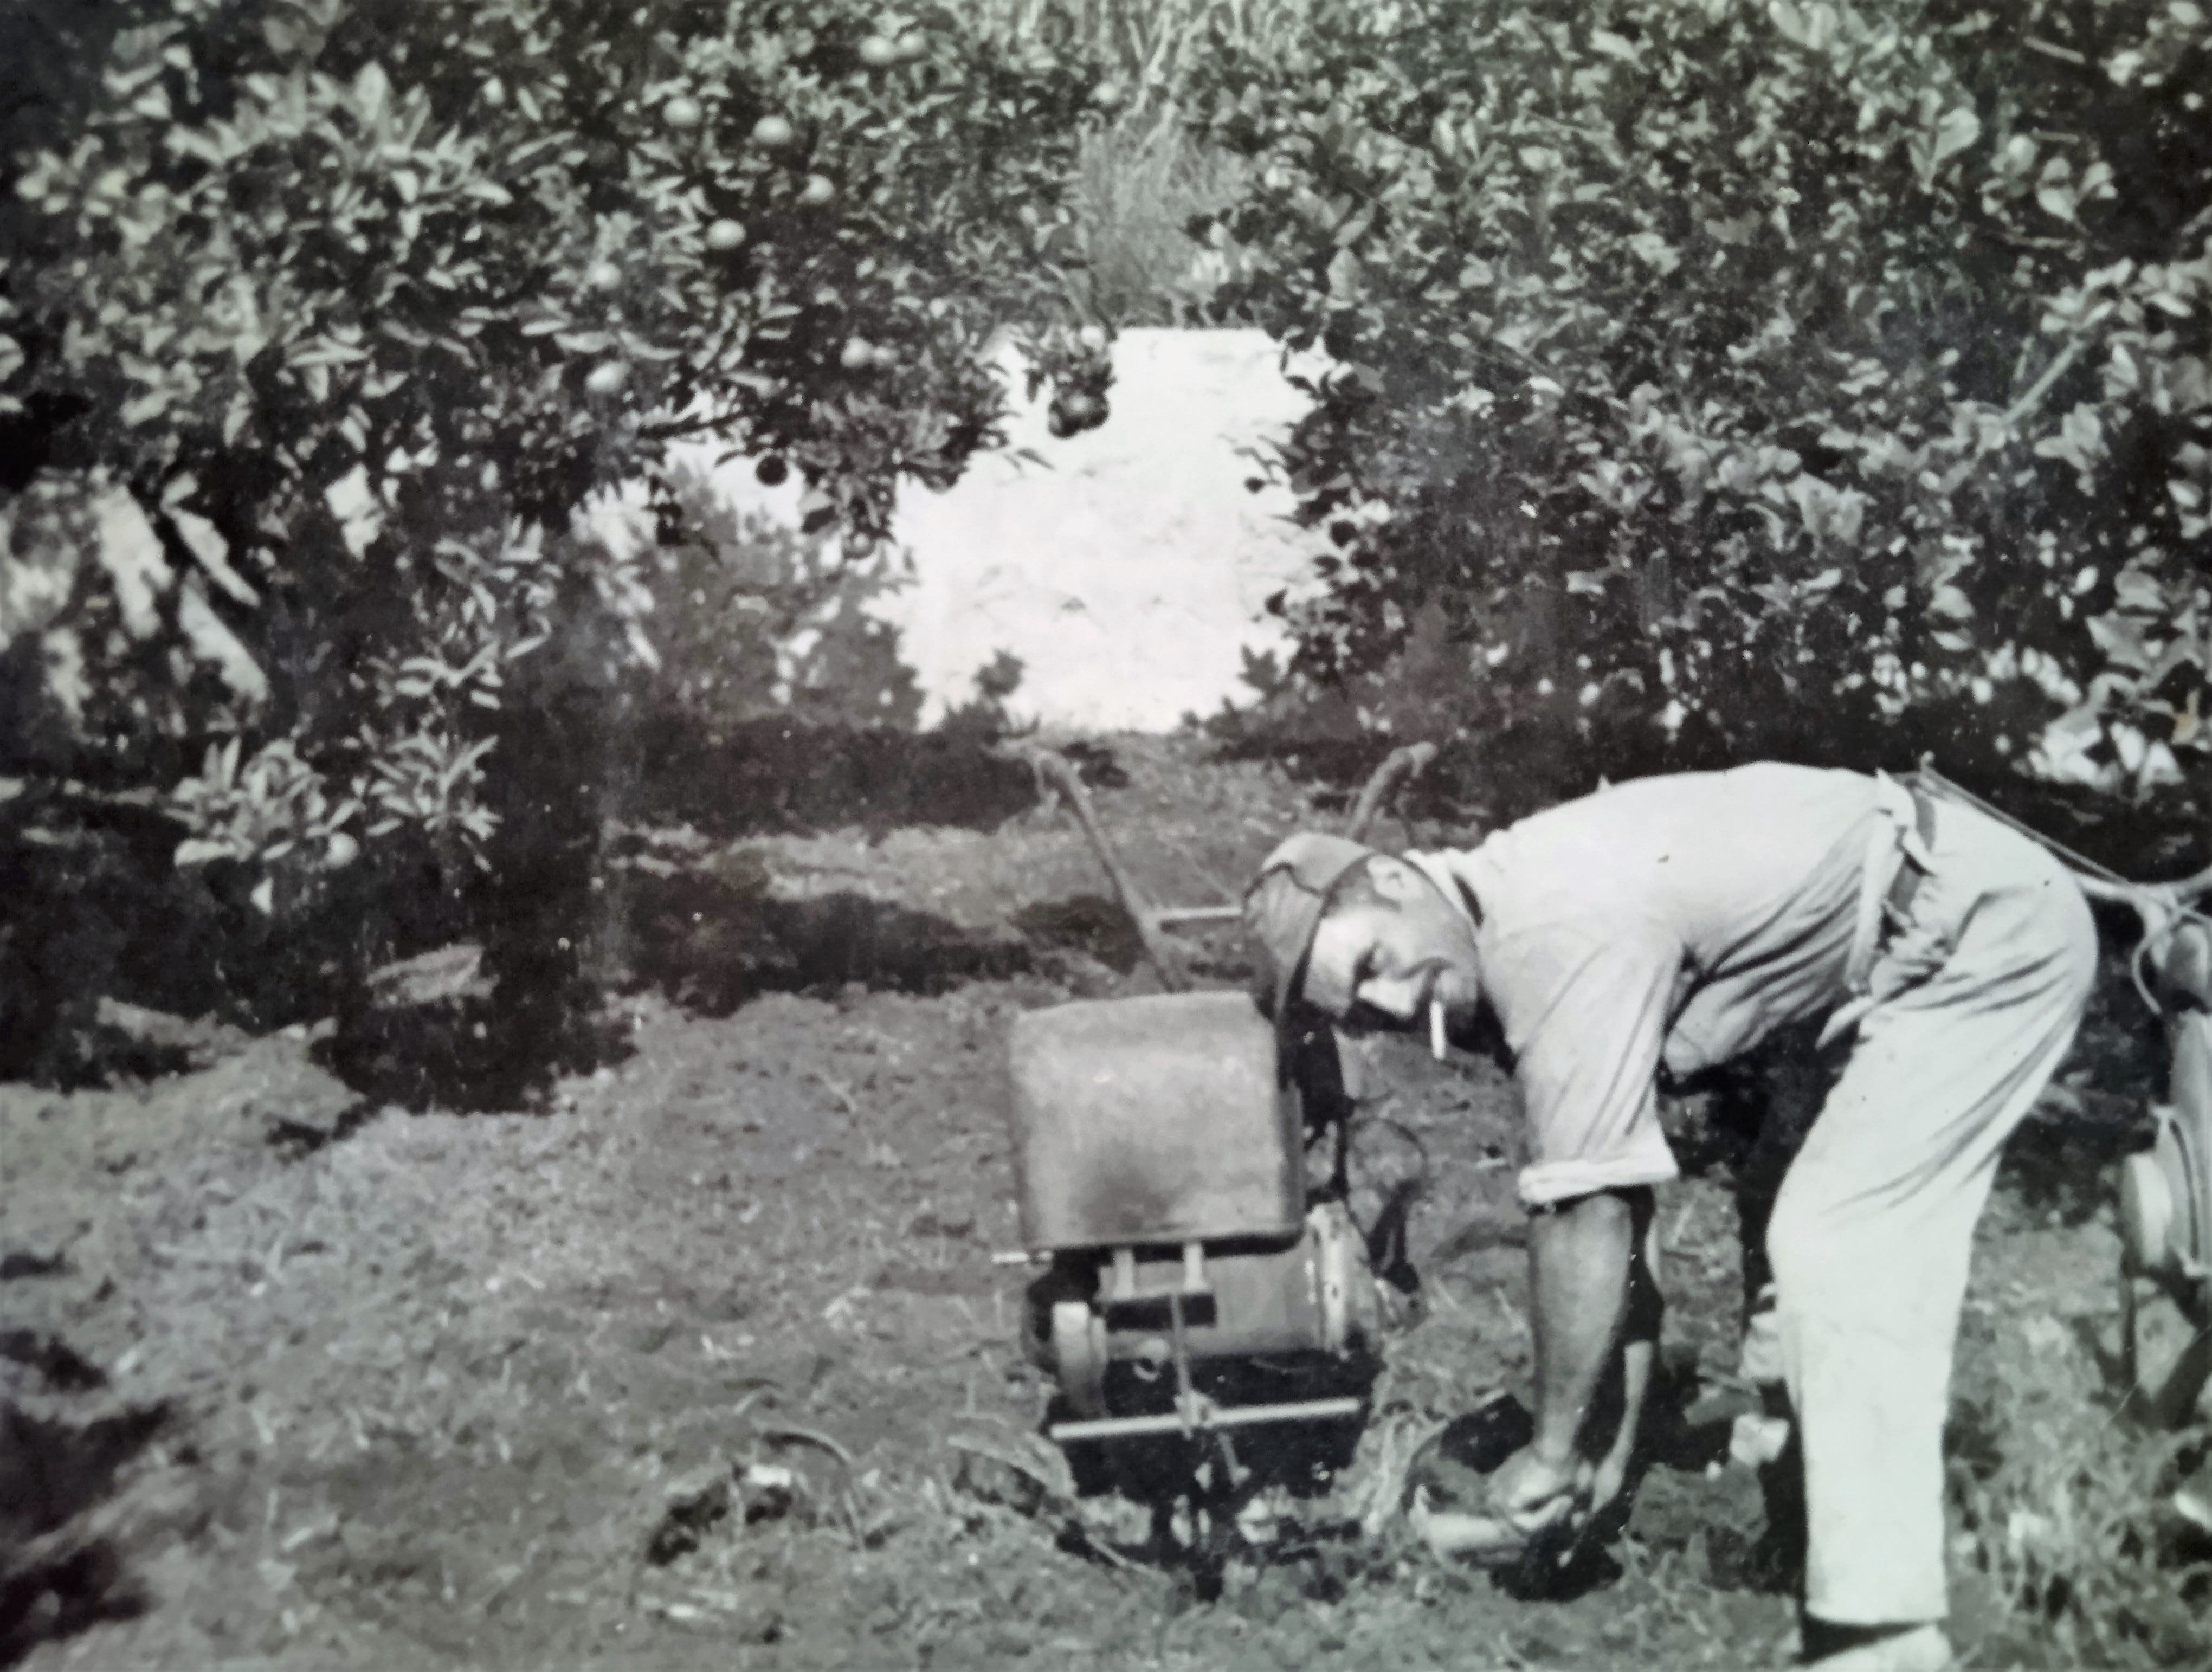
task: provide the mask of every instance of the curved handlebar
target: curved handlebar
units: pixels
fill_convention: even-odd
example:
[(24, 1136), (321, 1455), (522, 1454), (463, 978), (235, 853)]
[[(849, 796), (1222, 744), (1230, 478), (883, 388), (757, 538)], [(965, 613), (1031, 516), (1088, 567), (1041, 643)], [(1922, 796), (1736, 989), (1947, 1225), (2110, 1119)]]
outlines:
[(2143, 933), (2130, 960), (2130, 974), (2139, 994), (2154, 1012), (2164, 1010), (2145, 975), (2146, 964), (2164, 958), (2185, 919), (2212, 926), (2212, 919), (2196, 909), (2196, 901), (2212, 891), (2212, 866), (2179, 880), (2162, 883), (2135, 883), (2006, 812), (1942, 775), (1924, 756), (1915, 775), (1923, 788), (1971, 806), (2032, 840), (2063, 864), (2087, 898), (2126, 906), (2137, 914)]
[(2197, 900), (2212, 891), (2212, 866), (2185, 878), (2166, 883), (2142, 883), (2099, 877), (2076, 870), (2073, 872), (2084, 894), (2092, 899), (2130, 906), (2148, 921), (2153, 915), (2189, 910)]
[(2212, 867), (2168, 884), (2144, 884), (2100, 877), (2075, 870), (2072, 872), (2085, 897), (2125, 906), (2136, 912), (2143, 931), (2129, 960), (2129, 974), (2138, 994), (2152, 1012), (2163, 1014), (2166, 1010), (2147, 973), (2153, 969), (2163, 971), (2177, 933), (2185, 921), (2208, 921), (2194, 903), (2212, 889)]

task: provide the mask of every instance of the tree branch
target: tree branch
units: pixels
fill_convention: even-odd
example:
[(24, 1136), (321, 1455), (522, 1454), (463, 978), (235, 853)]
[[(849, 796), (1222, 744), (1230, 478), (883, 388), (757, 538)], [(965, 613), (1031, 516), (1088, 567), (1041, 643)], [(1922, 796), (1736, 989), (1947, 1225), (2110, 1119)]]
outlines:
[(2088, 63), (2087, 58), (2081, 52), (2033, 36), (2022, 36), (2021, 44), (2027, 49), (2078, 67), (2086, 67)]
[(2088, 347), (2087, 338), (2075, 337), (2066, 345), (2035, 381), (2004, 414), (2004, 422), (2008, 427), (2016, 426), (2036, 409), (2058, 380), (2079, 361)]
[(680, 422), (673, 421), (662, 424), (641, 426), (638, 433), (642, 440), (664, 441), (696, 434), (710, 433), (727, 429), (744, 416), (741, 412), (729, 412), (702, 418)]

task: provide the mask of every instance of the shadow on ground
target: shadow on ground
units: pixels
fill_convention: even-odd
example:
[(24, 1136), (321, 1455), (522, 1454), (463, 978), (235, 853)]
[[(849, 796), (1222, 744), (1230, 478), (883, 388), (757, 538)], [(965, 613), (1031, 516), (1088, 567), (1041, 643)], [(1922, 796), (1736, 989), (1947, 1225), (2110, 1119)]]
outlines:
[[(834, 996), (851, 989), (937, 994), (964, 982), (1034, 974), (1098, 946), (1124, 971), (1134, 960), (1115, 940), (1110, 903), (1070, 903), (1073, 925), (1038, 939), (970, 929), (941, 916), (848, 891), (791, 899), (773, 894), (766, 870), (743, 851), (669, 860), (651, 839), (632, 839), (606, 868), (600, 927), (592, 945), (574, 954), (571, 976), (592, 995), (653, 991), (692, 1013), (720, 1017), (772, 992)], [(396, 966), (368, 988), (317, 1048), (318, 1058), (371, 1104), (392, 1104), (413, 1110), (510, 1109), (530, 1106), (552, 1072), (579, 1073), (623, 1060), (631, 1051), (625, 1031), (606, 1013), (533, 1006), (532, 993), (510, 1002), (484, 974), (474, 946), (461, 945)]]
[[(717, 838), (860, 827), (872, 838), (908, 825), (990, 830), (1038, 804), (1039, 782), (1026, 763), (998, 751), (1000, 729), (983, 721), (928, 732), (766, 718), (714, 733), (677, 713), (648, 719), (633, 738), (609, 739), (588, 720), (510, 743), (515, 769), (495, 783), (501, 830), (482, 874), (398, 836), (344, 871), (318, 875), (304, 896), (273, 915), (257, 902), (261, 871), (229, 860), (180, 868), (173, 860), (183, 828), (151, 802), (46, 787), (0, 801), (0, 893), (10, 904), (0, 930), (0, 1075), (61, 1085), (99, 1085), (192, 1067), (191, 1053), (106, 1023), (103, 1000), (263, 1031), (337, 1014), (348, 1041), (331, 1057), (362, 1090), (417, 1108), (441, 1097), (459, 1107), (507, 1107), (557, 1073), (592, 1066), (605, 1046), (577, 1034), (604, 988), (583, 990), (599, 975), (635, 978), (723, 1012), (755, 993), (863, 984), (926, 993), (969, 976), (1018, 967), (1018, 953), (924, 915), (857, 898), (781, 903), (756, 890), (642, 882), (617, 914), (614, 968), (591, 969), (591, 940), (610, 939), (599, 891), (625, 883), (620, 854), (600, 850), (603, 819), (684, 824)], [(359, 985), (367, 970), (459, 941), (481, 943), (502, 989), (403, 1018)], [(1076, 762), (1093, 783), (1121, 773), (1109, 751), (1091, 745)], [(683, 911), (727, 919), (704, 937), (687, 933)]]
[(709, 735), (694, 720), (679, 713), (648, 719), (637, 739), (640, 818), (690, 824), (720, 836), (804, 832), (857, 825), (874, 833), (915, 824), (991, 830), (1038, 802), (1039, 787), (1029, 767), (995, 751), (996, 735), (984, 729), (950, 727), (921, 733), (897, 728), (812, 724), (789, 718), (762, 718)]
[(120, 1473), (170, 1420), (169, 1406), (117, 1401), (107, 1390), (107, 1376), (58, 1337), (27, 1329), (0, 1330), (0, 1666), (14, 1665), (41, 1642), (69, 1637), (99, 1621), (127, 1618), (144, 1609), (146, 1599), (114, 1545), (87, 1513), (111, 1497)]
[(770, 992), (831, 994), (849, 985), (913, 994), (935, 994), (964, 981), (1009, 977), (1030, 970), (1034, 951), (1026, 940), (978, 933), (940, 916), (847, 891), (796, 899), (774, 897), (721, 874), (688, 872), (663, 877), (639, 871), (626, 879), (626, 984), (655, 988), (689, 1010), (711, 1015), (726, 1015), (749, 1000)]

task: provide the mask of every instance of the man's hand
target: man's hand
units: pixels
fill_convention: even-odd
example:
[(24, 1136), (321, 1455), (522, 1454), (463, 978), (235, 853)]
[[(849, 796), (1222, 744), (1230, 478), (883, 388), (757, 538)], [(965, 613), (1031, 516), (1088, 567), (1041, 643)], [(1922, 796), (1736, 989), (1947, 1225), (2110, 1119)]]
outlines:
[(1627, 1482), (1629, 1459), (1626, 1451), (1617, 1450), (1589, 1468), (1587, 1477), (1587, 1517), (1594, 1521), (1615, 1507), (1623, 1496)]
[(1488, 1566), (1524, 1563), (1539, 1548), (1556, 1549), (1571, 1541), (1579, 1521), (1589, 1466), (1571, 1458), (1563, 1463), (1552, 1462), (1531, 1446), (1515, 1452), (1486, 1480), (1480, 1508), (1439, 1508), (1431, 1504), (1426, 1487), (1416, 1491), (1407, 1524), (1438, 1557), (1473, 1560)]
[(1561, 1462), (1544, 1457), (1532, 1444), (1511, 1455), (1491, 1479), (1486, 1501), (1489, 1512), (1523, 1537), (1532, 1537), (1571, 1522), (1586, 1500), (1589, 1486), (1589, 1467), (1571, 1457)]
[[(1625, 1523), (1627, 1508), (1626, 1492), (1636, 1460), (1642, 1425), (1656, 1358), (1656, 1310), (1651, 1317), (1650, 1338), (1627, 1340), (1621, 1350), (1621, 1409), (1613, 1438), (1606, 1455), (1588, 1468), (1587, 1521), (1602, 1524), (1610, 1515)], [(1650, 1291), (1656, 1309), (1656, 1285)]]

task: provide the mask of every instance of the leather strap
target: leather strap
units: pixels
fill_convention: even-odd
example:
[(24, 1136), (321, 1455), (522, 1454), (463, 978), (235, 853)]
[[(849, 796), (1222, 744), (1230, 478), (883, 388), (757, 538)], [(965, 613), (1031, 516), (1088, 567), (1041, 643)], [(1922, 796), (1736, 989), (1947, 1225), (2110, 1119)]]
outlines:
[[(1845, 971), (1846, 1000), (1828, 1016), (1815, 1046), (1820, 1050), (1851, 1031), (1875, 1002), (1867, 988), (1889, 917), (1893, 925), (1906, 921), (1924, 878), (1936, 826), (1935, 804), (1918, 787), (1878, 775), (1882, 800), (1882, 824), (1875, 828), (1857, 905), (1857, 918)], [(1876, 866), (1893, 855), (1894, 865), (1886, 892), (1876, 897)], [(1902, 808), (1893, 797), (1899, 790), (1910, 798), (1914, 827), (1907, 833), (1902, 828)]]
[[(1926, 872), (1908, 850), (1899, 865), (1887, 897), (1887, 909), (1899, 920), (1906, 919)], [(1936, 826), (1935, 801), (1917, 785), (1906, 785), (1914, 806), (1916, 830), (1923, 852), (1931, 851)]]

